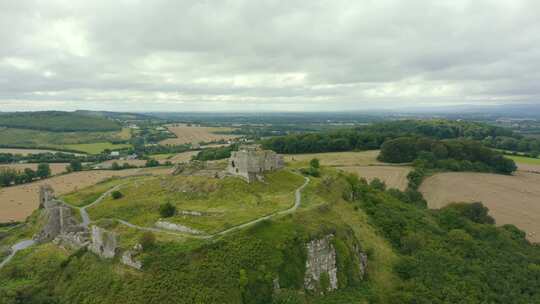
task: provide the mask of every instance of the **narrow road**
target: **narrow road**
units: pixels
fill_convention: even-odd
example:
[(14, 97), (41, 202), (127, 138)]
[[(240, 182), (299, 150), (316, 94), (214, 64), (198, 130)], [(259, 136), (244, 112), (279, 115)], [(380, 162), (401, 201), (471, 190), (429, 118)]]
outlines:
[[(75, 208), (79, 208), (82, 219), (82, 225), (86, 227), (89, 225), (91, 221), (87, 211), (86, 210), (86, 209), (95, 205), (99, 203), (105, 199), (109, 194), (119, 189), (121, 189), (119, 188), (125, 184), (121, 184), (114, 187), (110, 189), (104, 193), (93, 202), (83, 207), (73, 207)], [(74, 206), (69, 206), (72, 207)]]
[(8, 263), (15, 255), (18, 251), (25, 249), (35, 244), (35, 240), (24, 240), (17, 243), (11, 247), (11, 251), (10, 255), (5, 258), (1, 263), (0, 261), (0, 269)]

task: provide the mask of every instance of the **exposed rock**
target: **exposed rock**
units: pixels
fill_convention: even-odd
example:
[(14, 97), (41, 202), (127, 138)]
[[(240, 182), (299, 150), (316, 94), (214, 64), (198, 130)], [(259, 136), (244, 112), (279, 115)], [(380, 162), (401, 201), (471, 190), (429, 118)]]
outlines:
[(97, 226), (92, 226), (91, 237), (91, 243), (89, 246), (89, 250), (93, 252), (101, 257), (106, 258), (112, 258), (115, 256), (117, 245), (116, 235), (114, 232), (110, 232)]
[(355, 250), (358, 256), (359, 262), (359, 272), (361, 276), (362, 280), (363, 279), (367, 271), (368, 263), (368, 257), (366, 253), (362, 252), (360, 247), (357, 245), (355, 245)]
[(203, 215), (202, 212), (197, 211), (181, 210), (177, 212), (179, 213), (177, 214), (182, 215), (197, 216), (201, 216)]
[(336, 261), (336, 251), (331, 241), (334, 236), (330, 234), (318, 240), (313, 240), (307, 244), (307, 251), (308, 253), (306, 263), (306, 270), (304, 280), (304, 286), (306, 290), (319, 290), (321, 282), (321, 275), (327, 274), (329, 281), (329, 283), (326, 291), (331, 291), (338, 288), (337, 270)]
[(135, 259), (134, 257), (139, 254), (142, 250), (142, 245), (140, 244), (136, 244), (133, 248), (132, 250), (128, 250), (124, 252), (122, 256), (121, 261), (123, 264), (136, 269), (138, 270), (142, 269), (142, 262)]
[(156, 228), (157, 227), (163, 229), (169, 230), (182, 232), (192, 234), (202, 234), (202, 232), (198, 230), (185, 226), (160, 220), (155, 223)]

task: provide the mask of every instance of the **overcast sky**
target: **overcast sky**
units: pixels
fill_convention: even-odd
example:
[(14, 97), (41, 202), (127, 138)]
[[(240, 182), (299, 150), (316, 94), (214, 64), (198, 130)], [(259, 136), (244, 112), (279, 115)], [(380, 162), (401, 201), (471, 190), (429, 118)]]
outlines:
[(258, 111), (347, 110), (464, 104), (540, 103), (540, 0), (510, 0), (428, 0), (276, 1), (256, 0), (176, 1), (142, 0), (42, 1), (0, 0), (0, 111), (93, 109), (131, 111)]

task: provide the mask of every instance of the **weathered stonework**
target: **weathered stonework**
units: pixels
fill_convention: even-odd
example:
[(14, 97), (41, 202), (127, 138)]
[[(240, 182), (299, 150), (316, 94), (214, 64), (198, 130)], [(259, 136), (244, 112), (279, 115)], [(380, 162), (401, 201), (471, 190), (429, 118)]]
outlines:
[(136, 244), (133, 248), (132, 250), (128, 250), (123, 253), (121, 258), (121, 262), (125, 265), (134, 268), (138, 270), (142, 269), (142, 262), (138, 260), (135, 259), (135, 256), (139, 254), (142, 250), (142, 245), (140, 244)]
[(45, 206), (46, 202), (51, 201), (54, 199), (54, 192), (53, 188), (50, 185), (46, 184), (39, 187), (39, 207), (40, 209), (45, 208)]
[(41, 242), (46, 242), (51, 241), (62, 234), (81, 232), (84, 230), (77, 222), (70, 207), (66, 206), (62, 203), (53, 199), (48, 201), (48, 199), (43, 202), (44, 208), (42, 215), (45, 219), (45, 224), (42, 230), (34, 236), (34, 240)]
[(104, 229), (97, 226), (91, 226), (91, 242), (88, 249), (101, 257), (106, 258), (112, 258), (116, 255), (117, 244), (116, 235), (114, 232), (110, 232)]
[(284, 166), (283, 156), (278, 154), (273, 151), (260, 149), (258, 146), (242, 146), (239, 150), (232, 152), (228, 165), (227, 172), (232, 175), (241, 177), (250, 183), (259, 179), (261, 179), (264, 172), (276, 170), (283, 168)]
[(304, 280), (304, 289), (314, 291), (319, 290), (321, 283), (321, 275), (326, 274), (329, 280), (327, 290), (325, 291), (331, 291), (338, 288), (336, 257), (336, 251), (331, 241), (334, 236), (331, 234), (317, 240), (313, 240), (306, 245), (308, 253), (306, 263), (306, 268)]
[(202, 234), (202, 232), (198, 230), (185, 226), (160, 220), (155, 223), (155, 227), (162, 229), (176, 231), (193, 234)]

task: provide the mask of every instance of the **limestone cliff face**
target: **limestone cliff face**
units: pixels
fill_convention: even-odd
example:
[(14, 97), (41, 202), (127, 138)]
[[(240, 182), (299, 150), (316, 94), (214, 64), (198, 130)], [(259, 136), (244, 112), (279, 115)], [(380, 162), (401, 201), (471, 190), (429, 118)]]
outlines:
[(313, 240), (306, 245), (307, 249), (307, 253), (306, 268), (304, 280), (304, 286), (306, 290), (319, 290), (321, 288), (321, 277), (324, 276), (328, 278), (328, 282), (327, 291), (331, 291), (337, 289), (338, 285), (336, 259), (336, 251), (331, 241), (334, 236), (331, 234), (317, 240)]
[[(338, 258), (336, 249), (333, 244), (334, 234), (329, 234), (321, 238), (313, 240), (306, 244), (307, 254), (305, 275), (304, 278), (304, 289), (322, 293), (338, 289), (338, 271), (347, 271), (344, 269), (339, 269), (337, 265)], [(358, 269), (356, 273), (359, 279), (364, 279), (367, 271), (368, 259), (367, 255), (362, 249), (358, 243), (354, 240), (349, 248), (352, 261)]]

